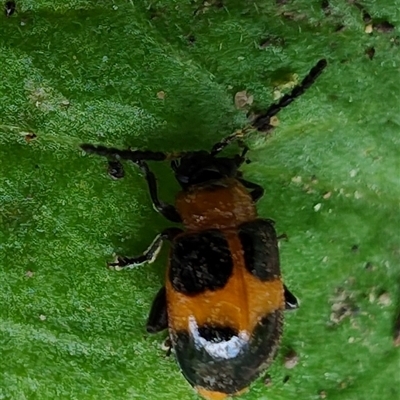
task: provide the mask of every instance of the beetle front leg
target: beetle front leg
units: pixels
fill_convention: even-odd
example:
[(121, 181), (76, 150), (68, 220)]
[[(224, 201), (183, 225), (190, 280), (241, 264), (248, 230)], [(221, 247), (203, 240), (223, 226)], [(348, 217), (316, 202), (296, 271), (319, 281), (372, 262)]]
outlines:
[(160, 200), (158, 198), (156, 179), (154, 173), (151, 171), (146, 163), (142, 161), (138, 161), (134, 164), (138, 165), (141, 170), (144, 174), (147, 182), (151, 198), (154, 208), (166, 218), (172, 222), (177, 222), (175, 223), (183, 222), (181, 218), (175, 207)]
[(108, 267), (116, 270), (129, 269), (141, 265), (145, 263), (150, 263), (154, 262), (161, 249), (163, 241), (166, 240), (172, 241), (175, 237), (183, 231), (178, 228), (167, 228), (156, 237), (144, 253), (136, 257), (125, 257), (117, 256), (114, 262), (108, 263)]
[(252, 189), (252, 191), (250, 193), (251, 196), (253, 201), (256, 202), (262, 197), (264, 193), (264, 188), (259, 185), (255, 183), (239, 178), (237, 179), (248, 189)]
[(119, 159), (129, 160), (138, 166), (142, 171), (148, 184), (151, 199), (156, 210), (166, 218), (172, 222), (182, 222), (181, 218), (174, 206), (164, 203), (158, 199), (156, 179), (154, 174), (150, 170), (147, 164), (144, 160), (160, 161), (169, 160), (173, 160), (182, 156), (182, 153), (171, 154), (160, 152), (133, 150), (128, 149), (122, 150), (115, 148), (109, 148), (101, 145), (83, 144), (79, 146), (88, 154), (95, 154), (109, 158), (109, 166), (108, 171), (110, 176), (114, 179), (120, 179), (123, 175), (123, 167), (119, 163)]

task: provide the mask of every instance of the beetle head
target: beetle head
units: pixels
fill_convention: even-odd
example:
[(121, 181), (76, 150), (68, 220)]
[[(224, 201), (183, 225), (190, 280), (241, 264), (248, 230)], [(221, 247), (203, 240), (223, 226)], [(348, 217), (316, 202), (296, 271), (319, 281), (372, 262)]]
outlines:
[(218, 158), (206, 151), (198, 151), (187, 153), (178, 160), (171, 161), (171, 166), (174, 171), (177, 180), (183, 189), (187, 189), (192, 186), (204, 184), (226, 178), (237, 176), (237, 169), (238, 163), (236, 157), (230, 158), (224, 157)]

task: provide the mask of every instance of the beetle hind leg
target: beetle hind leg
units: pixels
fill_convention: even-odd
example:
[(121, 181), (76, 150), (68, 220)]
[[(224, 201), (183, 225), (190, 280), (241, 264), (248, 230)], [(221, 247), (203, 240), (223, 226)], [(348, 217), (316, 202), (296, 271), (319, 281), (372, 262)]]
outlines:
[(152, 263), (156, 258), (158, 254), (161, 249), (163, 240), (162, 239), (161, 234), (156, 236), (156, 237), (144, 253), (136, 257), (127, 257), (117, 256), (115, 260), (108, 264), (109, 268), (117, 270), (127, 269), (147, 263)]
[(146, 327), (148, 333), (157, 333), (164, 330), (168, 328), (168, 320), (167, 307), (166, 290), (164, 285), (158, 292), (156, 296), (153, 301), (147, 322)]

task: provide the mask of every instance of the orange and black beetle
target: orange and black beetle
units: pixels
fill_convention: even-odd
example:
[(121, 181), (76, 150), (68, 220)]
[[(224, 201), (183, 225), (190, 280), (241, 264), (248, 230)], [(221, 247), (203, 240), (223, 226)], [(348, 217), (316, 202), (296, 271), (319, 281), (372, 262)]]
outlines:
[[(242, 178), (238, 168), (242, 165), (247, 148), (239, 155), (232, 157), (216, 157), (226, 145), (242, 136), (236, 133), (216, 144), (211, 151), (197, 151), (171, 156), (160, 152), (121, 150), (86, 144), (81, 146), (86, 152), (100, 154), (114, 160), (123, 159), (130, 160), (140, 167), (147, 181), (152, 202), (157, 210), (170, 221), (183, 223), (185, 230), (177, 228), (168, 228), (158, 235), (146, 251), (138, 257), (131, 258), (119, 257), (110, 266), (120, 269), (154, 261), (164, 240), (172, 242), (165, 284), (160, 290), (153, 301), (147, 324), (148, 332), (155, 333), (168, 328), (175, 353), (183, 373), (192, 386), (205, 398), (216, 400), (242, 392), (273, 361), (282, 334), (283, 310), (297, 307), (297, 300), (282, 283), (280, 270), (277, 237), (272, 220), (258, 218), (255, 204), (263, 194), (263, 187)], [(171, 166), (182, 190), (177, 196), (175, 206), (166, 204), (158, 199), (155, 177), (144, 160), (162, 161), (172, 159)], [(261, 131), (268, 127), (270, 118), (304, 92), (315, 80), (326, 66), (326, 60), (320, 60), (298, 87), (252, 121), (252, 126)]]

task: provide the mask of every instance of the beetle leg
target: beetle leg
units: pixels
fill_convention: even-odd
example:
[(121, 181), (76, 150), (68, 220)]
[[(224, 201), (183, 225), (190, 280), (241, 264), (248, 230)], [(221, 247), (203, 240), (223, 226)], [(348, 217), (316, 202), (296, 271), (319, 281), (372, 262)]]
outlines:
[(240, 143), (241, 147), (243, 147), (242, 153), (239, 155), (234, 156), (234, 160), (237, 167), (238, 169), (244, 162), (248, 163), (252, 162), (251, 161), (245, 158), (245, 156), (249, 150), (249, 148), (241, 142)]
[(79, 146), (87, 153), (92, 154), (96, 154), (101, 156), (110, 157), (114, 159), (120, 159), (129, 160), (136, 163), (138, 161), (148, 160), (149, 161), (161, 161), (174, 159), (179, 158), (184, 154), (182, 153), (169, 153), (159, 152), (144, 150), (140, 150), (120, 149), (98, 145), (86, 144), (86, 143)]
[(264, 193), (264, 188), (259, 185), (255, 183), (239, 178), (238, 179), (245, 187), (249, 189), (253, 189), (250, 193), (251, 196), (253, 201), (256, 202), (262, 197)]
[(141, 265), (145, 263), (150, 263), (154, 262), (162, 246), (163, 240), (173, 240), (175, 236), (176, 236), (183, 231), (178, 228), (168, 228), (158, 235), (156, 237), (144, 253), (136, 257), (123, 257), (117, 256), (115, 261), (107, 264), (109, 267), (116, 270), (128, 269), (137, 266)]
[(150, 171), (150, 170), (146, 162), (141, 161), (137, 161), (139, 162), (134, 162), (137, 164), (144, 174), (147, 182), (152, 202), (155, 209), (171, 222), (177, 222), (175, 223), (183, 222), (175, 207), (160, 200), (158, 198), (156, 179), (154, 173)]
[(156, 210), (166, 218), (172, 222), (182, 222), (180, 217), (174, 206), (165, 203), (159, 200), (157, 194), (157, 188), (155, 175), (150, 170), (147, 164), (143, 160), (161, 161), (166, 160), (172, 160), (183, 155), (179, 153), (171, 154), (160, 152), (133, 150), (122, 150), (115, 148), (109, 148), (101, 145), (97, 146), (90, 144), (83, 144), (79, 146), (86, 152), (96, 154), (107, 157), (113, 161), (120, 159), (129, 160), (138, 165), (144, 174), (149, 188), (151, 199)]
[(300, 303), (299, 302), (299, 301), (290, 291), (286, 286), (287, 285), (284, 285), (284, 289), (285, 305), (285, 309), (288, 310), (293, 310), (298, 308)]
[(289, 241), (289, 238), (287, 234), (285, 233), (282, 234), (278, 236), (277, 235), (277, 240), (282, 240)]
[(158, 292), (153, 301), (149, 315), (146, 325), (147, 332), (152, 333), (157, 333), (163, 330), (167, 329), (168, 325), (167, 302), (166, 297), (166, 290), (164, 285)]
[(169, 335), (164, 341), (162, 345), (162, 350), (166, 351), (165, 352), (165, 357), (169, 357), (171, 355), (173, 347), (172, 345), (172, 341)]

